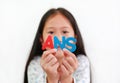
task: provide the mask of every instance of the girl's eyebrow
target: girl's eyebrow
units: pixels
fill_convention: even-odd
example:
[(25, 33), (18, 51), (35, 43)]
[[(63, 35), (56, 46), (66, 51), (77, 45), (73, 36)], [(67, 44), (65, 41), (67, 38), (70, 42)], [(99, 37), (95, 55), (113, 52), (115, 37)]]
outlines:
[[(46, 27), (49, 29), (56, 29), (56, 27)], [(62, 26), (64, 27), (60, 27), (60, 29), (69, 28), (66, 26)]]
[(68, 27), (64, 26), (62, 27), (60, 28), (62, 29), (70, 29)]
[(47, 29), (54, 29), (56, 27), (47, 27)]

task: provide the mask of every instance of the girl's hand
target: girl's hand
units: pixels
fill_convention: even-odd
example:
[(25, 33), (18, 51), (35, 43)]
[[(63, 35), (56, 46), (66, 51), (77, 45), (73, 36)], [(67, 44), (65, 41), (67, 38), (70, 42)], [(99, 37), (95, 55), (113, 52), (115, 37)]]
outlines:
[(55, 56), (57, 59), (59, 63), (59, 65), (61, 65), (64, 58), (64, 54), (62, 50), (59, 48), (58, 48), (56, 53)]
[(44, 51), (43, 56), (42, 54), (41, 61), (40, 62), (42, 67), (47, 74), (47, 79), (48, 83), (58, 83), (59, 78), (59, 74), (57, 70), (59, 66), (59, 63), (55, 56), (52, 54), (56, 53), (56, 50), (54, 49), (49, 49), (51, 50)]
[(78, 66), (78, 61), (75, 55), (66, 49), (63, 49), (63, 51), (66, 57), (65, 58), (60, 66), (60, 77), (61, 83), (72, 83), (73, 81), (72, 75), (77, 68)]

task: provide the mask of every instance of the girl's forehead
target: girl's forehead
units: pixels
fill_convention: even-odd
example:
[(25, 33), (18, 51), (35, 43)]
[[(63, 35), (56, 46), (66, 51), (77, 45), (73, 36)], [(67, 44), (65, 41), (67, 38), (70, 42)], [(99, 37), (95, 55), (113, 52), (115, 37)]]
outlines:
[(66, 17), (61, 14), (57, 14), (48, 18), (45, 24), (45, 27), (61, 27), (59, 26), (64, 27), (71, 27), (71, 25), (69, 21)]

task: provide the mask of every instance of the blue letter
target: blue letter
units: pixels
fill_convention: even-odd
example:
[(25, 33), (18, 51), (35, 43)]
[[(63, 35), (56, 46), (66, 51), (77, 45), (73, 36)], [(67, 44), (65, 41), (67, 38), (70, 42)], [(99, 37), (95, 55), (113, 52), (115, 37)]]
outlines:
[[(66, 49), (70, 50), (68, 51), (74, 52), (76, 49), (76, 44), (75, 46), (76, 40), (74, 37), (70, 37), (66, 39), (66, 44), (71, 47)], [(73, 42), (68, 42), (71, 41)]]
[(58, 36), (54, 36), (54, 49), (55, 47), (57, 49), (59, 45), (61, 49), (65, 48), (65, 37), (63, 35), (62, 40), (62, 42), (60, 42), (58, 38), (56, 37)]

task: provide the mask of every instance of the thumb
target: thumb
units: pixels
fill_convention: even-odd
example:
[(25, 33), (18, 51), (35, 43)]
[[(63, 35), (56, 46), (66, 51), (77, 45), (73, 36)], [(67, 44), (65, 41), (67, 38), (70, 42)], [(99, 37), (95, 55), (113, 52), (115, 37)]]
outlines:
[(59, 47), (55, 55), (55, 56), (58, 60), (60, 64), (61, 64), (64, 57), (64, 53), (63, 52)]

